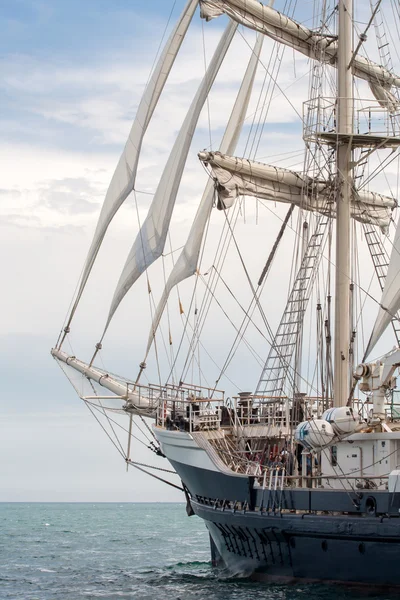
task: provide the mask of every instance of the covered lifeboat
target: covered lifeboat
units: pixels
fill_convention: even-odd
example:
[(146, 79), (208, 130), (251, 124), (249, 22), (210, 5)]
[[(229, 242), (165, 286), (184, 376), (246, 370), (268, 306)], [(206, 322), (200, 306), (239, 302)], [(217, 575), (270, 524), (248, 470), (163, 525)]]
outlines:
[(334, 433), (338, 436), (346, 436), (356, 432), (362, 424), (362, 420), (358, 414), (351, 407), (344, 406), (333, 408), (327, 410), (323, 413), (322, 418), (332, 425)]
[(362, 428), (362, 418), (350, 407), (343, 406), (326, 410), (320, 419), (313, 419), (300, 423), (297, 427), (295, 433), (295, 440), (309, 450), (317, 450), (330, 445), (336, 439), (348, 436), (358, 431)]
[(335, 433), (331, 424), (327, 421), (323, 419), (312, 419), (314, 420), (304, 421), (298, 425), (295, 432), (295, 440), (309, 450), (316, 450), (329, 445), (335, 437)]

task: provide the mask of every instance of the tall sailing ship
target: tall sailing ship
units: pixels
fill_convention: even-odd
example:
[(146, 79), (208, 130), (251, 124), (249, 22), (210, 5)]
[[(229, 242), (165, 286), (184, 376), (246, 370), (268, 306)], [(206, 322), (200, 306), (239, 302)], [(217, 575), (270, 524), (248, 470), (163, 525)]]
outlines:
[[(354, 8), (351, 0), (314, 0), (312, 26), (305, 25), (304, 9), (287, 0), (281, 12), (256, 0), (189, 0), (154, 66), (121, 157), (109, 186), (69, 315), (51, 352), (95, 416), (102, 417), (127, 464), (147, 472), (151, 469), (131, 454), (131, 441), (139, 424), (150, 437), (150, 448), (167, 459), (181, 481), (189, 515), (198, 514), (209, 531), (213, 560), (235, 573), (285, 579), (326, 580), (382, 585), (400, 585), (400, 404), (396, 399), (396, 373), (400, 363), (400, 229), (395, 226), (400, 140), (399, 76), (395, 72), (390, 51), (398, 46), (400, 11), (397, 0), (370, 0)], [(66, 351), (80, 302), (111, 220), (131, 193), (135, 194), (139, 160), (145, 134), (196, 10), (205, 21), (222, 20), (227, 25), (177, 135), (146, 215), (139, 228), (114, 292), (103, 332), (86, 362)], [(160, 297), (155, 298), (147, 344), (136, 369), (127, 376), (114, 375), (102, 365), (102, 349), (111, 321), (129, 290), (144, 274), (151, 298), (151, 264), (167, 255), (171, 221), (187, 158), (197, 152), (199, 177), (207, 173), (207, 183), (184, 247), (176, 251)], [(198, 121), (234, 37), (241, 36), (250, 49), (248, 62), (219, 146), (200, 151), (192, 143)], [(257, 161), (257, 148), (266, 133), (269, 105), (279, 91), (296, 111), (304, 142), (299, 169), (282, 167), (282, 154), (265, 163)], [(292, 103), (293, 89), (285, 91), (278, 83), (284, 50), (308, 58), (309, 95), (301, 114)], [(202, 333), (213, 307), (231, 323), (235, 333), (222, 365), (212, 359), (213, 343), (206, 349)], [(280, 219), (276, 239), (265, 236), (262, 247), (255, 247), (244, 226), (247, 211), (261, 221), (261, 208)], [(259, 379), (252, 384), (254, 392), (240, 391), (240, 383), (249, 386), (247, 362), (234, 359), (242, 346), (261, 364)], [(208, 274), (203, 271), (211, 218), (219, 238)], [(264, 76), (252, 115), (247, 115), (258, 68)], [(188, 307), (172, 298), (178, 287), (192, 290)], [(206, 354), (217, 373), (211, 385), (200, 358)], [(178, 345), (172, 342), (172, 327), (177, 311), (182, 323)], [(253, 336), (261, 335), (264, 358), (253, 346)], [(157, 373), (157, 384), (145, 380), (147, 368)], [(278, 297), (282, 316), (276, 321), (274, 296)], [(237, 388), (229, 378), (229, 367), (233, 365)], [(235, 148), (247, 134), (240, 157)], [(223, 344), (214, 328), (215, 346)], [(169, 362), (161, 363), (164, 345)], [(224, 280), (224, 269), (231, 269), (231, 277)], [(237, 261), (233, 278), (233, 254)], [(136, 313), (131, 320), (145, 318)]]

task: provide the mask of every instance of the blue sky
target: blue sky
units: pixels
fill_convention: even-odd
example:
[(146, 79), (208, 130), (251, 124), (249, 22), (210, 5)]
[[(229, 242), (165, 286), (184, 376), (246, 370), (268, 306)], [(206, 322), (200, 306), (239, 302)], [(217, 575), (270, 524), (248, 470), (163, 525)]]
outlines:
[[(183, 7), (183, 1), (101, 0), (0, 0), (0, 158), (3, 166), (0, 184), (0, 243), (3, 289), (0, 299), (0, 432), (0, 501), (75, 501), (178, 500), (182, 496), (138, 473), (125, 474), (125, 466), (49, 354), (63, 322), (78, 279), (105, 192), (122, 149), (172, 8), (171, 26)], [(219, 19), (202, 27), (197, 13), (147, 133), (138, 173), (137, 188), (153, 194), (170, 148), (203, 73), (203, 50), (209, 59), (226, 21)], [(207, 112), (202, 113), (176, 205), (172, 235), (174, 249), (182, 246), (207, 178), (197, 161), (196, 152), (209, 145), (208, 125), (210, 120), (213, 148), (217, 147), (250, 53), (244, 37), (252, 44), (253, 33), (238, 34), (211, 93)], [(103, 326), (113, 289), (138, 226), (132, 197), (113, 221), (73, 326), (70, 349), (88, 359)], [(109, 331), (103, 354), (107, 368), (133, 378), (146, 343), (150, 320), (145, 281), (140, 281), (124, 302)], [(261, 158), (302, 148), (300, 123), (291, 106), (278, 94), (272, 104), (258, 154)], [(279, 207), (268, 213), (267, 225), (261, 230), (250, 207), (246, 217), (244, 253), (250, 268), (258, 274), (281, 223)], [(307, 96), (307, 60), (287, 52), (282, 64), (280, 84), (289, 90), (298, 112)], [(214, 359), (222, 364), (234, 335), (221, 314), (215, 314), (203, 339), (210, 342)], [(242, 377), (229, 392), (254, 388), (261, 366), (240, 352), (229, 375)], [(144, 452), (143, 445), (133, 445), (134, 456), (144, 462), (161, 461)], [(152, 281), (154, 296), (161, 295), (163, 275), (155, 269)], [(226, 279), (235, 286), (237, 266), (232, 255)], [(277, 314), (283, 300), (275, 292), (269, 300), (269, 309)], [(151, 196), (138, 193), (140, 215), (145, 215)], [(259, 355), (265, 355), (265, 342), (252, 333)], [(209, 230), (218, 239), (221, 223), (217, 215)], [(261, 91), (264, 73), (260, 67), (255, 86), (256, 96)], [(262, 60), (269, 62), (271, 44), (265, 41)], [(257, 100), (253, 100), (245, 130), (249, 131)], [(214, 366), (205, 359), (205, 369), (215, 378)], [(238, 296), (245, 305), (249, 296), (239, 287)], [(189, 289), (182, 292), (184, 301), (190, 298)], [(282, 261), (291, 263), (289, 251)], [(293, 155), (288, 166), (300, 159)], [(234, 313), (240, 323), (241, 313)]]
[[(43, 99), (55, 106), (64, 95), (70, 100), (77, 99), (85, 93), (103, 89), (102, 81), (95, 78), (96, 69), (114, 66), (121, 62), (134, 66), (146, 56), (147, 63), (155, 54), (158, 40), (165, 26), (166, 18), (162, 10), (169, 3), (152, 3), (153, 13), (143, 10), (143, 3), (94, 1), (76, 2), (72, 1), (34, 2), (17, 0), (1, 3), (2, 17), (0, 28), (0, 43), (3, 72), (10, 84), (3, 96), (4, 109), (11, 122), (23, 123), (19, 130), (5, 131), (9, 139), (22, 139), (55, 147), (59, 146), (75, 148), (90, 145), (91, 139), (86, 132), (59, 122), (56, 117), (51, 120), (43, 116), (37, 109)], [(93, 71), (93, 76), (85, 85), (74, 70), (78, 67)], [(62, 135), (62, 145), (57, 137)]]
[(87, 0), (83, 3), (76, 0), (69, 1), (55, 0), (51, 2), (30, 0), (16, 0), (12, 2), (2, 2), (1, 48), (3, 52), (27, 53), (31, 56), (47, 58), (62, 59), (73, 62), (77, 57), (84, 60), (85, 55), (93, 57), (94, 53), (100, 61), (107, 55), (107, 49), (111, 48), (116, 52), (123, 50), (129, 50), (136, 46), (135, 39), (145, 28), (154, 27), (154, 40), (157, 41), (157, 30), (165, 26), (165, 18), (171, 10), (172, 3), (163, 1), (147, 3), (116, 0), (112, 3), (105, 0)]

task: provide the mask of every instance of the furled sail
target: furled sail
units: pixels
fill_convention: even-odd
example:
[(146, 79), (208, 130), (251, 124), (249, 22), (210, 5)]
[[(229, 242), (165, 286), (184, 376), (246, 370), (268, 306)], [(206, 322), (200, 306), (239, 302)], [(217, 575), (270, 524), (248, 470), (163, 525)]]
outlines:
[[(178, 284), (195, 273), (197, 268), (201, 245), (206, 225), (211, 212), (214, 193), (214, 185), (210, 179), (207, 184), (185, 245), (168, 278), (161, 298), (154, 315), (146, 352), (148, 354), (171, 290)], [(221, 152), (233, 153), (242, 128), (249, 102), (263, 40), (263, 36), (259, 34), (248, 65), (220, 146)]]
[(131, 192), (134, 188), (139, 157), (143, 138), (174, 62), (198, 4), (198, 0), (189, 0), (184, 9), (161, 54), (155, 69), (147, 85), (138, 108), (135, 119), (123, 152), (118, 163), (105, 197), (92, 242), (85, 263), (78, 291), (66, 327), (68, 329), (81, 297), (102, 242), (108, 227), (116, 213)]
[[(252, 161), (242, 158), (238, 158), (213, 152), (200, 152), (199, 159), (210, 166), (215, 179), (220, 209), (225, 209), (231, 207), (237, 197), (243, 195), (254, 196), (264, 199), (293, 204), (307, 210), (335, 217), (335, 182), (312, 178), (289, 170)], [(380, 226), (383, 231), (389, 226), (392, 210), (397, 205), (394, 199), (377, 193), (361, 190), (353, 192), (351, 207), (352, 217), (356, 220)]]
[(105, 329), (105, 332), (118, 306), (132, 285), (147, 268), (162, 254), (180, 182), (192, 139), (201, 111), (236, 30), (237, 23), (230, 21), (219, 43), (196, 95), (193, 100), (165, 167), (145, 221), (142, 225), (129, 254), (117, 285), (111, 305)]
[(380, 304), (381, 307), (374, 325), (365, 356), (369, 355), (397, 312), (400, 308), (400, 220), (397, 227), (393, 245), (387, 274)]
[[(336, 66), (338, 45), (336, 37), (319, 33), (304, 26), (269, 6), (263, 5), (257, 0), (200, 0), (201, 16), (207, 20), (217, 17), (224, 13), (234, 20), (298, 51), (313, 59), (331, 64)], [(394, 94), (390, 91), (392, 87), (400, 88), (400, 77), (392, 73), (388, 69), (365, 58), (357, 55), (353, 62), (353, 71), (354, 75), (367, 81), (376, 99), (385, 107), (392, 111), (396, 109), (398, 102)]]

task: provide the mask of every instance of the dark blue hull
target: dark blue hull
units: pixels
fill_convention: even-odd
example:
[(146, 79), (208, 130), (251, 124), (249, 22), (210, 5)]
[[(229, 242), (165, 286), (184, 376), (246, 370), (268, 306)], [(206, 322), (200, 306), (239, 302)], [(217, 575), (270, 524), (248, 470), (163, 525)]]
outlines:
[(233, 574), (283, 580), (323, 581), (380, 586), (400, 586), (400, 524), (399, 511), (400, 495), (382, 491), (368, 491), (357, 493), (344, 491), (296, 489), (279, 492), (257, 489), (253, 478), (208, 471), (179, 463), (173, 463), (187, 490), (188, 498), (194, 513), (204, 520), (212, 539), (214, 559), (221, 562)]
[(332, 581), (383, 586), (400, 586), (400, 520), (395, 518), (337, 516), (282, 514), (268, 514), (215, 509), (192, 502), (196, 514), (204, 520), (221, 559), (232, 573), (247, 575), (255, 573), (282, 580), (301, 579), (309, 581)]

